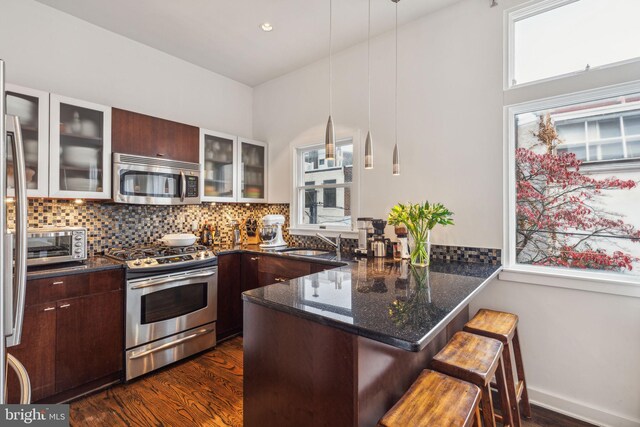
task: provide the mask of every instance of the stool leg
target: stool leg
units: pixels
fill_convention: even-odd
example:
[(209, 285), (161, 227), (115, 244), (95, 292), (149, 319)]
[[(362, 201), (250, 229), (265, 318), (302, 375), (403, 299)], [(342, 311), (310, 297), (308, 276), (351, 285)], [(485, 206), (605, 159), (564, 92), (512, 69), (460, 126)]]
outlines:
[(500, 396), (502, 412), (503, 424), (505, 426), (514, 426), (513, 421), (511, 415), (511, 407), (508, 395), (507, 389), (507, 385), (505, 377), (504, 368), (504, 360), (501, 354), (499, 360), (499, 365), (496, 372), (496, 379), (498, 391)]
[(508, 397), (511, 405), (511, 415), (512, 425), (516, 427), (520, 427), (521, 424), (520, 419), (520, 411), (519, 409), (516, 383), (514, 378), (511, 353), (511, 349), (508, 342), (504, 346), (503, 354), (504, 368), (505, 372)]
[(496, 427), (494, 413), (493, 404), (490, 386), (487, 385), (482, 388), (482, 396), (481, 403), (482, 415), (484, 427)]
[(480, 413), (480, 408), (478, 405), (475, 410), (474, 421), (473, 427), (482, 427), (482, 421)]
[(523, 383), (523, 388), (522, 393), (521, 400), (523, 404), (523, 413), (526, 418), (531, 418), (531, 408), (528, 395), (527, 384), (525, 378), (524, 368), (520, 346), (518, 332), (517, 328), (516, 328), (513, 339), (513, 347), (516, 367), (518, 379), (518, 381)]

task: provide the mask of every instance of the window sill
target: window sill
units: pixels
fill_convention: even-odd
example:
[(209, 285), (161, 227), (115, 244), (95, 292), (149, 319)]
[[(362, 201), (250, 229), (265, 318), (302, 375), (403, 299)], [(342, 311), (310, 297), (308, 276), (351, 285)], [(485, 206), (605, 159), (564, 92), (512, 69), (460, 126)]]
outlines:
[(341, 229), (330, 229), (332, 228), (324, 229), (295, 228), (289, 228), (289, 235), (314, 236), (319, 233), (327, 237), (336, 237), (340, 234), (342, 238), (357, 239), (358, 237), (358, 232), (356, 231)]
[(640, 280), (636, 277), (626, 277), (618, 278), (606, 273), (591, 273), (576, 271), (567, 271), (560, 269), (549, 269), (549, 271), (542, 271), (538, 268), (520, 266), (504, 268), (500, 273), (498, 277), (499, 280), (530, 284), (535, 285), (578, 290), (586, 292), (592, 292), (631, 297), (640, 298)]

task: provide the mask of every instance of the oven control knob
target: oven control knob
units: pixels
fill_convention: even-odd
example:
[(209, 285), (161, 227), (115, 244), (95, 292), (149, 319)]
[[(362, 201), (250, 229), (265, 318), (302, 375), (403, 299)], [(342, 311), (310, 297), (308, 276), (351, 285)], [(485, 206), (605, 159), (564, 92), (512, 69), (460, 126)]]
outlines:
[(211, 256), (210, 255), (209, 251), (204, 251), (203, 253), (203, 257), (207, 258), (207, 257)]
[(78, 242), (77, 242), (73, 245), (78, 248), (82, 246), (82, 243)]
[(78, 235), (74, 236), (74, 238), (77, 242), (78, 241), (82, 240), (82, 236), (81, 235)]
[(136, 259), (133, 263), (134, 265), (139, 266), (143, 263), (142, 262), (140, 259)]
[(144, 263), (148, 265), (153, 263), (153, 259), (149, 258), (148, 258), (146, 259), (145, 259)]

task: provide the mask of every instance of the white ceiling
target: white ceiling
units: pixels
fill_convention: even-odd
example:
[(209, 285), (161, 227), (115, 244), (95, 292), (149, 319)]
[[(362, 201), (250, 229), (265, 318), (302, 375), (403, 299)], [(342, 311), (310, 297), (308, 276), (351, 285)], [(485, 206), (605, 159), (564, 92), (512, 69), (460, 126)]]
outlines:
[[(328, 45), (329, 0), (36, 0), (42, 3), (111, 31), (248, 85), (254, 86), (311, 63), (327, 55)], [(333, 0), (334, 52), (366, 40), (368, 0)], [(400, 25), (459, 0), (405, 0), (398, 3)], [(394, 4), (389, 0), (372, 0), (372, 33), (376, 35), (392, 29), (394, 22)], [(274, 31), (265, 34), (258, 25), (266, 21), (273, 23)]]

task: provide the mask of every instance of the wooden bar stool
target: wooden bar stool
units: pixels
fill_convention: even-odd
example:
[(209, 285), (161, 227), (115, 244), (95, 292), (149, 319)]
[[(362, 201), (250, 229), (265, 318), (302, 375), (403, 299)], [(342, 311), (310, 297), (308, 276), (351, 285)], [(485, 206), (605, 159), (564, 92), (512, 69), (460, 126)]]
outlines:
[[(522, 400), (523, 408), (523, 413), (526, 418), (531, 418), (531, 410), (525, 378), (524, 368), (517, 330), (518, 316), (510, 313), (481, 309), (464, 327), (465, 331), (500, 340), (504, 346), (503, 355), (509, 398), (511, 405), (511, 411), (514, 421), (520, 419), (520, 411), (519, 404)], [(513, 374), (513, 366), (514, 360), (517, 374), (517, 379)], [(511, 352), (513, 348), (513, 359)]]
[(378, 423), (378, 427), (421, 427), (463, 427), (480, 426), (479, 404), (481, 397), (481, 390), (474, 385), (431, 370), (424, 370), (410, 388), (402, 397), (384, 416)]
[[(510, 407), (502, 359), (503, 344), (498, 340), (465, 332), (456, 332), (448, 344), (433, 358), (431, 364), (432, 368), (440, 372), (474, 384), (480, 388), (482, 392), (480, 405), (485, 427), (495, 426), (496, 420), (503, 422), (504, 426), (513, 426), (509, 409)], [(503, 416), (495, 414), (491, 392), (491, 379), (496, 376), (498, 390), (503, 411)]]

